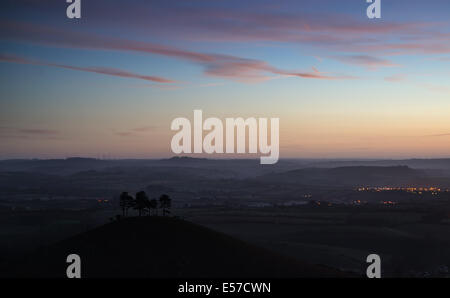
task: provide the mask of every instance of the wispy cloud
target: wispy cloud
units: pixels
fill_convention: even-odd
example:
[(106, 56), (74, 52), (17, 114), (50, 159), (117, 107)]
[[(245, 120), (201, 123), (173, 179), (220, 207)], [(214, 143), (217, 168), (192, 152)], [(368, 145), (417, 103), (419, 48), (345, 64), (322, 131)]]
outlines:
[(54, 67), (72, 70), (94, 73), (126, 78), (131, 78), (144, 80), (153, 82), (162, 83), (174, 83), (175, 81), (160, 77), (154, 76), (143, 75), (137, 74), (122, 70), (113, 68), (101, 67), (81, 67), (61, 64), (51, 63), (41, 61), (33, 60), (13, 55), (5, 54), (0, 54), (0, 62), (4, 62), (36, 65)]
[(39, 129), (30, 128), (26, 129), (18, 129), (18, 132), (21, 133), (28, 135), (58, 135), (60, 132), (56, 130), (44, 129)]
[(450, 136), (450, 133), (445, 133), (441, 134), (427, 135), (424, 137), (443, 137)]
[(357, 65), (365, 67), (371, 69), (376, 69), (382, 67), (389, 67), (400, 66), (388, 60), (372, 56), (366, 55), (351, 55), (349, 56), (334, 56), (333, 58), (339, 61), (349, 64)]
[(384, 78), (386, 81), (391, 82), (401, 82), (406, 80), (407, 76), (408, 75), (402, 74), (395, 74), (397, 75), (388, 76)]
[(139, 136), (146, 133), (155, 131), (160, 127), (156, 126), (139, 126), (141, 127), (136, 127), (128, 130), (122, 131), (114, 132), (114, 134), (120, 137), (134, 137)]
[(148, 132), (156, 130), (159, 127), (157, 126), (141, 126), (143, 127), (138, 127), (131, 130), (138, 132)]
[(420, 86), (429, 90), (429, 91), (445, 93), (450, 93), (450, 87), (448, 86), (439, 85), (430, 83), (422, 83), (418, 85)]
[(136, 135), (131, 132), (117, 132), (115, 133), (117, 136), (124, 137), (129, 137), (134, 136)]
[[(183, 1), (167, 1), (129, 0), (126, 5), (117, 1), (98, 0), (87, 4), (88, 10), (96, 18), (88, 23), (79, 24), (78, 28), (86, 29), (107, 28), (115, 31), (126, 30), (165, 39), (217, 42), (279, 42), (300, 43), (304, 46), (312, 46), (349, 53), (361, 52), (383, 54), (412, 54), (416, 53), (429, 54), (450, 54), (449, 34), (446, 30), (448, 23), (438, 21), (410, 21), (396, 22), (385, 20), (381, 22), (369, 22), (358, 15), (333, 12), (334, 3), (324, 4), (320, 13), (306, 12), (302, 7), (304, 1), (296, 1), (288, 4), (282, 3), (274, 6), (258, 5), (237, 5), (239, 1), (235, 1), (235, 5), (225, 5), (220, 1), (196, 1), (187, 6)], [(67, 31), (67, 36), (61, 34), (62, 29), (51, 28), (52, 32), (37, 24), (24, 24), (2, 21), (2, 36), (44, 43), (63, 44), (70, 47), (77, 46), (82, 42), (84, 48), (97, 48), (110, 49), (114, 47), (119, 50), (146, 51), (156, 53), (160, 51), (178, 57), (183, 56), (187, 59), (200, 60), (207, 58), (198, 53), (173, 49), (158, 45), (139, 42), (123, 43), (118, 44), (116, 39), (101, 39)], [(43, 9), (50, 15), (50, 22), (60, 17), (60, 8), (54, 5), (28, 0), (5, 0), (19, 12)], [(436, 10), (448, 8), (443, 2), (433, 5)]]
[(403, 42), (392, 43), (388, 42), (382, 42), (363, 44), (365, 43), (358, 44), (354, 44), (350, 46), (343, 46), (337, 47), (343, 50), (355, 51), (364, 52), (372, 52), (382, 53), (385, 55), (400, 55), (423, 54), (433, 55), (442, 54), (446, 54), (450, 53), (450, 46), (448, 43), (448, 41), (440, 40), (440, 38), (434, 38), (431, 36), (424, 37), (415, 37)]
[(51, 129), (29, 128), (5, 127), (0, 127), (0, 139), (29, 139), (33, 138), (48, 139), (64, 139), (59, 130)]
[[(229, 55), (201, 53), (150, 43), (112, 38), (95, 35), (60, 30), (55, 28), (51, 28), (46, 26), (37, 26), (25, 23), (0, 22), (7, 30), (0, 31), (0, 38), (24, 41), (55, 46), (101, 50), (111, 50), (143, 53), (161, 55), (191, 61), (203, 66), (207, 75), (220, 77), (245, 82), (263, 81), (271, 78), (275, 75), (293, 76), (310, 79), (346, 79), (351, 76), (339, 75), (325, 75), (315, 72), (302, 72), (283, 70), (270, 65), (265, 61), (243, 58)], [(119, 76), (133, 77), (161, 82), (173, 82), (167, 79), (137, 75), (114, 69), (96, 68), (85, 68), (56, 64), (40, 63), (40, 64)]]
[(350, 76), (340, 75), (327, 75), (315, 70), (311, 72), (306, 71), (304, 72), (298, 72), (285, 70), (274, 67), (263, 61), (248, 59), (233, 57), (222, 57), (222, 59), (207, 64), (206, 67), (205, 73), (212, 76), (224, 77), (239, 81), (248, 82), (255, 82), (268, 80), (274, 78), (274, 75), (289, 77), (297, 77), (307, 79), (319, 79), (323, 80), (346, 79), (352, 78)]

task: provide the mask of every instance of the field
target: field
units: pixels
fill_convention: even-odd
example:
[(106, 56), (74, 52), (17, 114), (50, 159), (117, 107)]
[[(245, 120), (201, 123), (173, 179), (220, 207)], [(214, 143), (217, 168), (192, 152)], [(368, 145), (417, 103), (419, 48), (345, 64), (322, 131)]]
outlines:
[(304, 207), (264, 208), (253, 209), (249, 208), (230, 209), (218, 208), (214, 209), (180, 210), (184, 217), (195, 222), (304, 261), (316, 264), (321, 264), (349, 272), (364, 273), (367, 266), (365, 259), (371, 253), (378, 253), (382, 259), (382, 269), (385, 276), (421, 276), (445, 274), (445, 266), (450, 263), (450, 224), (448, 220), (440, 223), (425, 223), (423, 218), (427, 213), (423, 211), (415, 211), (412, 206), (400, 208), (363, 206), (357, 207), (340, 207), (318, 208), (303, 206)]

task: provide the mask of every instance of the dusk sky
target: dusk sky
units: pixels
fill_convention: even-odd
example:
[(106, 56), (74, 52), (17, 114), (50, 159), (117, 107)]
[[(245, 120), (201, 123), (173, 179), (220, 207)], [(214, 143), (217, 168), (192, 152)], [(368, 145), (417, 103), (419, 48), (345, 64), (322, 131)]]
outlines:
[(382, 0), (382, 19), (367, 19), (365, 0), (271, 0), (195, 0), (191, 1), (105, 0), (82, 0), (82, 19), (67, 19), (65, 0), (2, 0), (0, 12), (0, 158), (54, 158), (74, 156), (120, 158), (156, 158), (172, 156), (170, 141), (175, 132), (170, 130), (171, 121), (177, 117), (193, 118), (193, 109), (202, 109), (205, 117), (280, 117), (280, 158), (419, 158), (450, 157), (450, 0), (417, 1)]

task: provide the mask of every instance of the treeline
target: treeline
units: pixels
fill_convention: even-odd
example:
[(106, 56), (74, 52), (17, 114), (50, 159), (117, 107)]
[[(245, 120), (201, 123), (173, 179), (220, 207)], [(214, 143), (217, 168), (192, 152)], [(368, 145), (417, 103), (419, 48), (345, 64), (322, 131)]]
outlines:
[(139, 216), (145, 215), (158, 215), (158, 210), (161, 209), (162, 211), (162, 215), (165, 216), (170, 213), (171, 203), (171, 198), (166, 194), (160, 195), (159, 200), (155, 199), (149, 199), (148, 195), (143, 191), (139, 191), (134, 197), (127, 192), (123, 192), (120, 196), (120, 206), (122, 210), (124, 217), (128, 215), (128, 210), (131, 208), (139, 211)]

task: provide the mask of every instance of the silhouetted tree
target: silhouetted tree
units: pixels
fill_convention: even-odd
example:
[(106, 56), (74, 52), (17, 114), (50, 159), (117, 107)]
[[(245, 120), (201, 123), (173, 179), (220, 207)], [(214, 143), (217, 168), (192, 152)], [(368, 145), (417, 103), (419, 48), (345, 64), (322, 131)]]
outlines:
[(126, 192), (122, 192), (120, 196), (120, 203), (119, 203), (123, 213), (123, 216), (125, 216), (126, 206), (126, 199), (128, 195), (128, 193)]
[(163, 216), (164, 216), (168, 213), (170, 213), (170, 211), (166, 209), (170, 209), (171, 207), (171, 201), (170, 197), (166, 194), (164, 194), (159, 198), (160, 204), (160, 208), (164, 209), (163, 210)]
[(132, 199), (132, 197), (127, 193), (129, 192), (122, 192), (120, 196), (120, 207), (122, 208), (123, 216), (126, 216), (128, 208), (130, 208), (131, 203)]
[(156, 211), (156, 215), (157, 213), (158, 204), (156, 199), (152, 199), (152, 200), (147, 201), (147, 207), (149, 215), (151, 215), (151, 210), (152, 210)]
[(120, 207), (121, 207), (123, 212), (123, 216), (124, 216), (128, 215), (128, 209), (134, 206), (134, 201), (133, 197), (128, 194), (128, 192), (122, 192), (122, 194), (120, 196)]
[(134, 209), (137, 209), (139, 213), (139, 216), (141, 216), (143, 211), (146, 209), (149, 204), (149, 200), (147, 194), (143, 191), (141, 191), (137, 193), (136, 192), (136, 196)]

